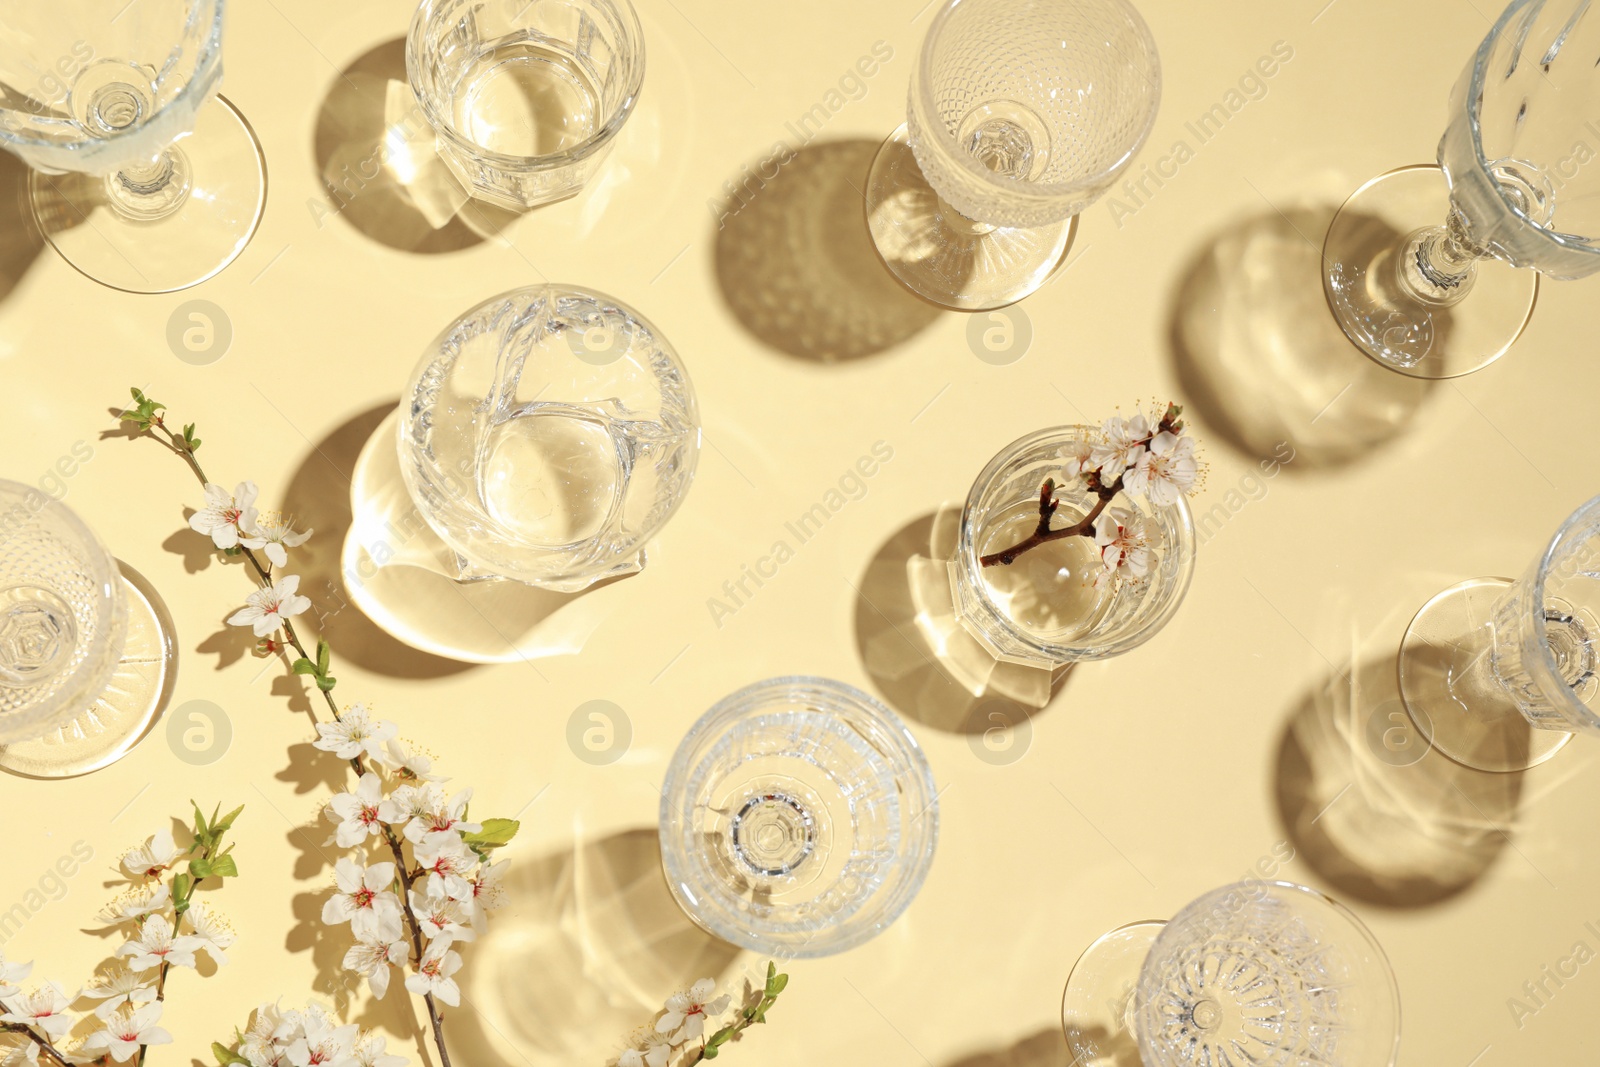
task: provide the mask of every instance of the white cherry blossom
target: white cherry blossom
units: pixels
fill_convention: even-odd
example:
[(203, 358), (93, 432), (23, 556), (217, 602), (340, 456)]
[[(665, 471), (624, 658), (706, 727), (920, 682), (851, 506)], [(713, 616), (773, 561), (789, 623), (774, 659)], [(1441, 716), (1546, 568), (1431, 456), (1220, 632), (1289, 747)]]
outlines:
[(399, 936), (401, 927), (401, 908), (399, 898), (390, 889), (395, 877), (395, 865), (391, 862), (383, 862), (364, 867), (349, 858), (341, 858), (335, 865), (336, 893), (323, 905), (322, 921), (330, 926), (349, 922), (356, 937), (393, 940)]
[(197, 901), (191, 905), (186, 914), (191, 927), (191, 936), (196, 950), (204, 950), (219, 966), (228, 963), (225, 950), (233, 945), (237, 936), (227, 924), (203, 902)]
[(395, 736), (398, 730), (396, 723), (383, 720), (374, 720), (364, 704), (356, 703), (346, 709), (336, 721), (316, 724), (319, 737), (313, 744), (315, 748), (333, 753), (341, 759), (353, 759), (363, 755), (378, 759), (382, 758), (382, 744)]
[(1137, 465), (1125, 474), (1124, 485), (1130, 492), (1147, 494), (1152, 503), (1160, 506), (1170, 506), (1194, 487), (1198, 474), (1198, 465), (1194, 455), (1194, 443), (1192, 438), (1162, 431), (1151, 441), (1149, 449), (1138, 458)]
[(666, 1002), (664, 1012), (658, 1020), (655, 1027), (658, 1032), (671, 1034), (671, 1041), (676, 1044), (699, 1039), (703, 1033), (706, 1019), (726, 1011), (732, 999), (727, 993), (712, 999), (716, 987), (712, 979), (704, 978), (696, 982), (689, 990), (673, 994)]
[(221, 550), (239, 546), (242, 533), (252, 530), (256, 525), (257, 511), (253, 504), (258, 492), (255, 482), (243, 481), (231, 495), (222, 486), (207, 482), (204, 487), (205, 506), (190, 517), (190, 527), (197, 532), (210, 535), (215, 546)]
[(439, 939), (461, 941), (472, 941), (476, 935), (470, 927), (471, 915), (469, 906), (437, 893), (424, 894), (413, 888), (409, 895), (411, 910), (416, 917), (425, 937), (431, 940)]
[(314, 531), (308, 530), (301, 532), (294, 531), (288, 522), (275, 513), (262, 513), (250, 526), (243, 528), (247, 536), (241, 537), (239, 543), (250, 549), (263, 551), (272, 565), (281, 568), (287, 565), (287, 549), (300, 547)]
[(465, 789), (447, 801), (443, 792), (439, 787), (430, 783), (420, 787), (416, 813), (404, 830), (405, 837), (413, 843), (420, 843), (429, 835), (453, 832), (457, 834), (479, 832), (482, 828), (480, 823), (463, 821), (472, 793), (471, 789)]
[(137, 1006), (155, 1000), (156, 991), (149, 976), (138, 974), (124, 967), (119, 967), (102, 977), (96, 983), (82, 990), (81, 996), (101, 1002), (94, 1009), (94, 1014), (103, 1019), (108, 1018), (125, 1005)]
[(115, 1062), (124, 1062), (134, 1057), (141, 1046), (171, 1043), (172, 1035), (156, 1024), (160, 1020), (163, 1006), (160, 1002), (150, 1002), (130, 1011), (123, 1011), (105, 1020), (105, 1028), (90, 1035), (84, 1042), (85, 1049), (104, 1050)]
[(1119, 508), (1110, 508), (1099, 516), (1095, 523), (1095, 543), (1099, 547), (1104, 568), (1096, 577), (1096, 585), (1124, 570), (1136, 579), (1147, 575), (1152, 556), (1148, 543), (1144, 518), (1139, 513)]
[(148, 877), (158, 875), (168, 869), (182, 852), (176, 847), (171, 831), (164, 829), (154, 834), (146, 844), (130, 850), (122, 859), (122, 865), (129, 874), (138, 877)]
[(297, 593), (299, 581), (299, 575), (288, 575), (267, 587), (259, 588), (248, 596), (246, 606), (227, 618), (228, 625), (249, 626), (256, 637), (265, 637), (280, 629), (284, 621), (309, 609), (312, 604), (310, 599)]
[(406, 989), (417, 996), (431, 995), (452, 1008), (460, 1005), (459, 987), (451, 976), (461, 967), (461, 956), (451, 949), (449, 941), (437, 940), (429, 944), (418, 964), (417, 971), (406, 978)]
[(174, 966), (195, 967), (194, 951), (199, 945), (198, 940), (188, 935), (175, 935), (171, 924), (163, 914), (152, 914), (144, 919), (137, 937), (132, 937), (115, 953), (119, 957), (129, 957), (128, 965), (132, 971), (144, 971), (164, 963)]
[(329, 818), (337, 823), (334, 840), (340, 847), (354, 848), (369, 836), (380, 834), (385, 823), (395, 823), (400, 817), (399, 811), (391, 801), (383, 797), (381, 780), (376, 773), (368, 772), (362, 776), (355, 790), (335, 795), (328, 803), (326, 811)]
[(36, 1028), (55, 1041), (66, 1035), (76, 1023), (76, 1019), (68, 1011), (69, 1000), (59, 983), (49, 981), (25, 994), (20, 992), (0, 998), (0, 1005), (4, 1006), (4, 1014), (0, 1014), (0, 1022)]
[(477, 862), (475, 856), (455, 833), (430, 834), (413, 848), (417, 863), (427, 874), (427, 892), (441, 894), (457, 900), (470, 900), (473, 892), (467, 876)]
[(374, 938), (363, 939), (358, 937), (357, 943), (347, 950), (342, 963), (344, 969), (355, 972), (367, 978), (372, 993), (375, 998), (382, 999), (386, 994), (390, 980), (390, 967), (403, 967), (409, 957), (409, 951), (405, 942), (397, 936), (389, 940)]
[(1147, 417), (1141, 413), (1127, 420), (1114, 415), (1106, 420), (1103, 426), (1104, 441), (1093, 448), (1090, 460), (1092, 467), (1099, 469), (1102, 482), (1108, 485), (1136, 463), (1151, 433)]

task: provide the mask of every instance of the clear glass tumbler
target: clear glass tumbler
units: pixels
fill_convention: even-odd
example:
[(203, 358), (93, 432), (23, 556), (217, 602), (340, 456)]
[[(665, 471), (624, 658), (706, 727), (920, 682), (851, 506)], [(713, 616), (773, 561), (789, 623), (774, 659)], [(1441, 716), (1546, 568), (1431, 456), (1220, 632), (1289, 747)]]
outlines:
[(1314, 890), (1286, 882), (1247, 882), (1210, 891), (1185, 907), (1169, 921), (1142, 921), (1109, 932), (1088, 948), (1070, 973), (1063, 1000), (1062, 1022), (1075, 1067), (1193, 1067), (1198, 1064), (1250, 1064), (1259, 1067), (1393, 1067), (1401, 1040), (1399, 995), (1392, 969), (1371, 932), (1350, 910)]
[(914, 292), (942, 306), (966, 310), (990, 309), (1015, 302), (1036, 290), (1064, 261), (1076, 229), (1076, 216), (1106, 192), (1130, 163), (1154, 126), (1162, 80), (1155, 43), (1144, 21), (1126, 0), (947, 0), (935, 15), (912, 73), (907, 120), (881, 147), (868, 178), (866, 209), (874, 242), (887, 267)]
[(218, 95), (225, 0), (56, 0), (7, 5), (0, 40), (0, 144), (31, 166), (30, 203), (41, 232), (65, 259), (87, 276), (117, 289), (150, 293), (183, 289), (213, 276), (240, 254), (260, 223), (265, 201), (265, 164), (258, 141), (242, 115)]
[(1540, 274), (1557, 279), (1586, 278), (1600, 267), (1600, 168), (1593, 167), (1594, 98), (1600, 91), (1600, 73), (1592, 57), (1600, 53), (1600, 16), (1591, 12), (1589, 0), (1515, 0), (1502, 13), (1467, 65), (1450, 99), (1448, 125), (1437, 150), (1438, 166), (1407, 166), (1374, 179), (1355, 192), (1331, 223), (1324, 242), (1324, 287), (1330, 308), (1348, 337), (1367, 355), (1392, 370), (1419, 378), (1449, 378), (1477, 371), (1502, 355), (1520, 335), (1534, 308)]
[(931, 770), (913, 735), (887, 707), (851, 686), (821, 678), (787, 677), (756, 683), (721, 700), (692, 727), (674, 755), (661, 791), (660, 840), (666, 879), (681, 908), (701, 927), (724, 940), (780, 958), (817, 957), (845, 951), (874, 937), (896, 919), (914, 899), (931, 865), (938, 834), (937, 796)]
[(688, 374), (665, 337), (636, 310), (601, 293), (572, 286), (544, 284), (499, 295), (469, 310), (432, 343), (413, 373), (401, 404), (398, 442), (401, 470), (411, 498), (429, 525), (456, 555), (458, 579), (507, 578), (568, 593), (643, 568), (645, 545), (680, 506), (692, 482), (700, 443), (698, 411)]
[(154, 594), (122, 575), (115, 559), (74, 512), (36, 488), (0, 480), (0, 769), (32, 777), (65, 777), (98, 769), (123, 756), (146, 732), (168, 698), (175, 656), (170, 623)]
[(1038, 528), (1040, 489), (1047, 480), (1055, 481), (1058, 506), (1050, 522), (1053, 530), (1075, 525), (1098, 501), (1080, 478), (1063, 475), (1066, 459), (1083, 443), (1093, 445), (1105, 439), (1100, 427), (1073, 425), (1037, 431), (1014, 442), (992, 459), (971, 487), (962, 512), (956, 555), (949, 566), (957, 613), (967, 631), (1000, 661), (1054, 668), (1074, 661), (1103, 659), (1122, 654), (1150, 639), (1175, 613), (1189, 585), (1196, 556), (1192, 513), (1181, 495), (1171, 506), (1156, 506), (1147, 498), (1121, 491), (1109, 505), (1142, 517), (1152, 557), (1144, 578), (1095, 582), (1104, 568), (1093, 536), (1067, 536), (1025, 552), (1008, 565), (986, 564), (984, 558), (1019, 543)]
[(636, 12), (628, 0), (423, 0), (414, 15), (407, 40), (406, 61), (412, 90), (437, 134), (440, 156), (471, 194), (513, 210), (528, 209), (574, 196), (594, 174), (636, 105), (644, 78), (645, 44)]
[(1597, 496), (1572, 513), (1520, 580), (1488, 577), (1471, 579), (1443, 591), (1422, 607), (1405, 632), (1398, 659), (1400, 693), (1408, 712), (1427, 742), (1454, 761), (1479, 770), (1517, 772), (1549, 759), (1577, 733), (1600, 734), (1600, 679), (1596, 643), (1600, 635), (1600, 500)]

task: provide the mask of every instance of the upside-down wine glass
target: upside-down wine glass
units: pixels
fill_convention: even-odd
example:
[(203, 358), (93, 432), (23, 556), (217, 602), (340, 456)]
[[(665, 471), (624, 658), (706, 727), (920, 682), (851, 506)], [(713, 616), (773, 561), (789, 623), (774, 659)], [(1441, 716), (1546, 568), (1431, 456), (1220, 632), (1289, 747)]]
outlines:
[(931, 770), (914, 737), (890, 709), (851, 686), (820, 678), (788, 677), (758, 682), (723, 699), (695, 724), (676, 750), (661, 791), (660, 844), (667, 881), (681, 908), (700, 927), (727, 941), (780, 958), (817, 957), (845, 951), (877, 935), (902, 913), (919, 890), (933, 859), (938, 827), (937, 797)]
[(1540, 275), (1562, 280), (1585, 277), (1600, 269), (1600, 168), (1584, 166), (1595, 158), (1594, 119), (1600, 100), (1600, 19), (1587, 0), (1514, 0), (1503, 12), (1468, 64), (1450, 99), (1448, 124), (1438, 149), (1438, 165), (1407, 166), (1372, 180), (1353, 193), (1329, 226), (1323, 250), (1325, 294), (1344, 332), (1365, 354), (1394, 371), (1425, 379), (1451, 378), (1478, 370), (1498, 358), (1516, 341), (1533, 311)]
[(1391, 1067), (1399, 1051), (1399, 996), (1392, 968), (1371, 933), (1353, 913), (1315, 890), (1285, 882), (1246, 882), (1210, 891), (1185, 907), (1169, 921), (1134, 922), (1100, 937), (1074, 965), (1063, 997), (1062, 1022), (1075, 1067), (1193, 1067), (1197, 1065), (1251, 1064), (1257, 1067)]
[(167, 702), (174, 673), (175, 652), (171, 624), (160, 601), (136, 574), (122, 568), (74, 511), (36, 488), (0, 479), (0, 769), (31, 777), (56, 778), (86, 773), (114, 762), (137, 744)]
[(1039, 288), (1064, 261), (1076, 231), (1077, 216), (1111, 187), (1149, 135), (1159, 105), (1161, 74), (1155, 43), (1141, 17), (1126, 0), (947, 0), (934, 17), (912, 73), (907, 120), (879, 150), (867, 179), (866, 210), (875, 247), (892, 273), (913, 291), (937, 304), (963, 310), (991, 309), (1015, 302)]
[(1600, 635), (1600, 500), (1597, 496), (1572, 513), (1520, 580), (1481, 576), (1444, 590), (1424, 605), (1407, 628), (1397, 657), (1401, 698), (1424, 739), (1448, 758), (1478, 770), (1506, 772), (1523, 770), (1548, 760), (1578, 732), (1600, 735), (1600, 679), (1596, 642)]
[(645, 71), (644, 37), (635, 11), (628, 0), (423, 0), (415, 12), (407, 39), (406, 60), (410, 85), (436, 135), (441, 158), (472, 195), (512, 210), (525, 210), (574, 196), (595, 173), (638, 101)]
[(32, 213), (46, 239), (80, 272), (113, 288), (142, 293), (171, 292), (209, 279), (235, 259), (254, 233), (264, 211), (266, 169), (259, 142), (241, 114), (216, 92), (222, 77), (221, 48), (225, 0), (54, 0), (8, 5), (0, 41), (0, 143), (32, 167), (29, 190)]

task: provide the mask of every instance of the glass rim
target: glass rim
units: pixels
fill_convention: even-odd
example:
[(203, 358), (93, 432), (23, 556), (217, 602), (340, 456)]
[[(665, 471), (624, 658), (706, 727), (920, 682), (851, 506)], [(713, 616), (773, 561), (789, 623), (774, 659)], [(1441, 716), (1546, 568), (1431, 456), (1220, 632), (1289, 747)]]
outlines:
[(558, 152), (535, 156), (513, 155), (492, 150), (461, 133), (452, 120), (435, 106), (430, 94), (420, 92), (416, 70), (420, 65), (422, 30), (439, 0), (422, 0), (413, 16), (406, 38), (407, 81), (429, 124), (437, 134), (474, 159), (507, 169), (520, 167), (547, 170), (564, 167), (588, 158), (603, 150), (618, 134), (635, 108), (641, 93), (646, 65), (646, 45), (641, 22), (630, 0), (604, 0), (615, 8), (624, 22), (624, 31), (637, 45), (636, 61), (625, 94), (600, 127), (578, 144)]
[[(904, 720), (878, 698), (850, 684), (822, 676), (793, 674), (770, 677), (744, 686), (719, 699), (689, 727), (673, 753), (662, 781), (658, 825), (663, 872), (673, 896), (693, 922), (717, 937), (748, 948), (782, 954), (786, 958), (816, 958), (851, 950), (874, 938), (903, 914), (917, 895), (931, 868), (939, 837), (938, 789), (926, 753)], [(851, 706), (884, 727), (904, 756), (896, 780), (921, 786), (927, 803), (907, 817), (900, 830), (907, 840), (913, 839), (912, 828), (920, 823), (919, 848), (907, 856), (904, 876), (883, 883), (890, 890), (869, 909), (861, 907), (837, 922), (821, 927), (800, 944), (778, 944), (784, 929), (774, 923), (736, 925), (719, 914), (705, 915), (691, 909), (680, 895), (680, 883), (687, 881), (680, 856), (693, 850), (679, 845), (667, 832), (675, 812), (674, 798), (681, 794), (689, 766), (685, 757), (694, 735), (714, 725), (721, 733), (739, 717), (759, 711), (796, 692), (820, 692)], [(823, 934), (836, 933), (866, 913), (873, 921), (857, 925), (846, 937), (829, 940), (816, 950), (811, 947)]]
[(1515, 203), (1498, 181), (1494, 180), (1490, 172), (1492, 161), (1486, 157), (1482, 142), (1481, 102), (1484, 96), (1488, 61), (1493, 50), (1501, 40), (1514, 17), (1531, 6), (1542, 7), (1548, 0), (1512, 0), (1493, 25), (1475, 51), (1470, 66), (1470, 75), (1465, 106), (1471, 145), (1475, 163), (1502, 204), (1512, 216), (1543, 239), (1562, 249), (1585, 255), (1600, 255), (1600, 248), (1579, 238), (1539, 224)]
[[(217, 79), (201, 76), (220, 62), (223, 21), (228, 0), (201, 0), (191, 8), (190, 22), (201, 11), (206, 3), (214, 5), (214, 14), (209, 31), (204, 38), (190, 76), (169, 101), (152, 113), (150, 120), (106, 134), (70, 141), (26, 137), (0, 127), (0, 143), (27, 147), (79, 151), (85, 145), (117, 144), (143, 135), (155, 117), (191, 99), (199, 90), (207, 97), (216, 91)], [(174, 142), (170, 140), (158, 147), (165, 149)]]
[(1394, 1033), (1388, 1060), (1389, 1067), (1397, 1062), (1402, 1033), (1402, 1005), (1397, 977), (1392, 961), (1372, 930), (1350, 907), (1318, 889), (1286, 880), (1246, 879), (1209, 890), (1177, 910), (1157, 937), (1150, 954), (1141, 968), (1138, 986), (1143, 987), (1146, 969), (1156, 954), (1155, 949), (1180, 920), (1201, 905), (1224, 894), (1254, 887), (1264, 887), (1301, 894), (1320, 903), (1341, 919), (1366, 944), (1382, 976), (1394, 1017)]
[[(1197, 551), (1193, 514), (1186, 497), (1180, 495), (1175, 504), (1163, 506), (1152, 505), (1153, 513), (1175, 512), (1179, 541), (1190, 546), (1179, 561), (1180, 572), (1166, 603), (1158, 614), (1135, 633), (1099, 648), (1078, 644), (1060, 644), (1044, 640), (1014, 624), (992, 601), (984, 590), (977, 550), (963, 521), (957, 549), (959, 565), (973, 583), (974, 591), (1008, 635), (1049, 658), (1071, 661), (1106, 658), (1124, 653), (1146, 642), (1168, 624), (1181, 604), (1192, 579)], [(963, 519), (978, 507), (985, 491), (1007, 465), (1013, 462), (1023, 453), (1053, 438), (1069, 439), (1078, 435), (1104, 436), (1102, 428), (1091, 424), (1068, 424), (1035, 431), (1013, 441), (995, 454), (974, 481), (963, 503), (961, 515)]]
[[(942, 154), (954, 160), (971, 177), (1014, 196), (1040, 204), (1047, 204), (1070, 198), (1115, 179), (1116, 175), (1126, 169), (1148, 140), (1159, 114), (1163, 83), (1159, 53), (1153, 34), (1139, 12), (1126, 0), (1104, 0), (1120, 10), (1140, 38), (1152, 60), (1150, 74), (1154, 95), (1143, 124), (1125, 150), (1108, 166), (1090, 175), (1068, 182), (1038, 182), (1002, 175), (979, 163), (975, 157), (963, 150), (943, 123), (913, 123), (920, 129), (931, 126), (929, 133), (937, 142)], [(917, 66), (913, 69), (911, 88), (913, 112), (919, 105), (931, 115), (937, 115), (937, 107), (923, 71), (931, 65), (933, 52), (941, 31), (955, 11), (967, 0), (948, 0), (934, 16), (919, 52)]]
[(1541, 666), (1559, 683), (1556, 694), (1545, 694), (1552, 704), (1562, 706), (1570, 717), (1575, 716), (1579, 720), (1595, 720), (1597, 716), (1595, 711), (1577, 699), (1575, 691), (1562, 681), (1559, 667), (1547, 636), (1547, 621), (1544, 616), (1546, 581), (1556, 560), (1556, 554), (1570, 533), (1584, 521), (1600, 513), (1600, 496), (1596, 496), (1583, 503), (1568, 516), (1550, 539), (1537, 561), (1532, 591), (1533, 602), (1529, 610), (1537, 638), (1537, 651)]

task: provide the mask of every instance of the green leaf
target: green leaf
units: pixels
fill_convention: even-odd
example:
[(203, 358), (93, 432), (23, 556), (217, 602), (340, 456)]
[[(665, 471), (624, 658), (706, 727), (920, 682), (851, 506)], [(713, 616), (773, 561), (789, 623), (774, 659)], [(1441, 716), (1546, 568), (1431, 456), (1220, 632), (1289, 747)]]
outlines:
[(214, 866), (213, 861), (203, 858), (196, 858), (189, 863), (189, 873), (197, 880), (211, 876), (214, 872)]
[(316, 665), (309, 659), (302, 657), (295, 660), (291, 665), (294, 673), (300, 675), (317, 675), (320, 673)]
[(187, 908), (188, 900), (192, 892), (192, 880), (189, 875), (180, 872), (173, 874), (173, 888), (172, 893), (175, 909), (180, 913)]
[(212, 1042), (211, 1049), (213, 1054), (217, 1061), (219, 1067), (230, 1067), (234, 1064), (249, 1064), (248, 1060), (222, 1044), (217, 1042)]
[(727, 1026), (715, 1033), (707, 1040), (707, 1048), (715, 1048), (725, 1043), (733, 1037), (737, 1031), (735, 1027)]
[(780, 993), (785, 989), (790, 976), (786, 973), (777, 975), (775, 979), (769, 983), (768, 990), (769, 996), (775, 996)]
[(196, 802), (191, 799), (191, 804), (193, 808), (195, 820), (194, 831), (197, 840), (203, 840), (207, 835), (208, 831), (206, 821), (202, 811)]
[(219, 842), (222, 834), (229, 830), (238, 816), (242, 813), (244, 805), (240, 805), (219, 820), (214, 817), (211, 829)]
[(487, 856), (489, 851), (506, 845), (514, 838), (520, 827), (520, 821), (501, 818), (484, 819), (481, 831), (463, 834), (461, 840), (481, 856)]
[(211, 863), (211, 872), (218, 877), (238, 877), (238, 870), (234, 858), (230, 855), (224, 855), (214, 859)]
[(318, 689), (324, 692), (328, 692), (335, 688), (338, 679), (325, 675), (316, 677), (316, 684)]
[(708, 1060), (714, 1058), (720, 1053), (716, 1047), (708, 1045), (703, 1051), (702, 1058)]
[(331, 653), (331, 649), (328, 643), (324, 640), (319, 640), (317, 650), (317, 665), (319, 674), (327, 674), (330, 665)]

